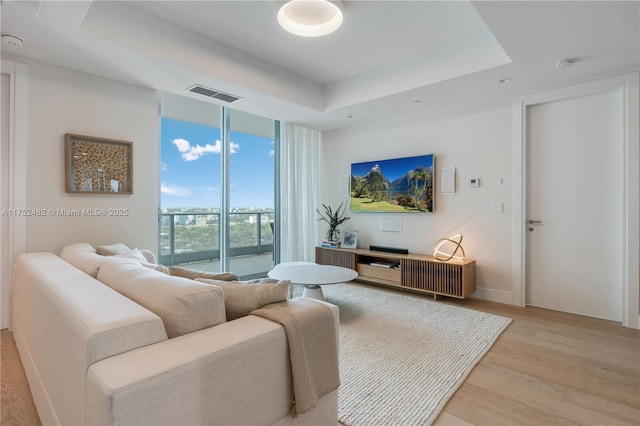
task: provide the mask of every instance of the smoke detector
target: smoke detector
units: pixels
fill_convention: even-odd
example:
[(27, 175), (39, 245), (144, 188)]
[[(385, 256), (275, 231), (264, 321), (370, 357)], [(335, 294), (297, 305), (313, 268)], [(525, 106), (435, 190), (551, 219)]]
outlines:
[(565, 59), (564, 59), (557, 62), (556, 63), (555, 65), (557, 69), (564, 69), (570, 67), (574, 62), (575, 64), (575, 59), (569, 58)]
[(2, 34), (1, 38), (2, 42), (2, 45), (5, 46), (15, 48), (20, 48), (24, 45), (23, 40), (18, 37), (12, 35), (6, 34)]

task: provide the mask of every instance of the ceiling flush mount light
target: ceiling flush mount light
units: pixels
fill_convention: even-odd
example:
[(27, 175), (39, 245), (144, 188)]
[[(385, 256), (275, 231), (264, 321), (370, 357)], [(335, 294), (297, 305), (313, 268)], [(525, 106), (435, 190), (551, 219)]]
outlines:
[(504, 78), (503, 78), (498, 81), (500, 83), (508, 83), (512, 81), (512, 79), (508, 77)]
[(298, 35), (306, 37), (314, 37), (323, 36), (331, 33), (338, 29), (341, 25), (343, 20), (343, 16), (341, 8), (341, 2), (333, 2), (326, 0), (291, 0), (283, 5), (278, 12), (277, 18), (280, 25), (289, 32)]
[(2, 40), (2, 45), (14, 48), (21, 48), (23, 45), (23, 40), (15, 36), (7, 34), (2, 34), (1, 38)]

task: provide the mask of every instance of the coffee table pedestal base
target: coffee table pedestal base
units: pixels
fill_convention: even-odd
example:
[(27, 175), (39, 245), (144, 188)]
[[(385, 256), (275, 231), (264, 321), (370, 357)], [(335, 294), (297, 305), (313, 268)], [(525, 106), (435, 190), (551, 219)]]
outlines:
[(303, 292), (303, 297), (310, 298), (318, 300), (323, 301), (325, 300), (323, 294), (322, 289), (320, 286), (316, 285), (306, 285)]

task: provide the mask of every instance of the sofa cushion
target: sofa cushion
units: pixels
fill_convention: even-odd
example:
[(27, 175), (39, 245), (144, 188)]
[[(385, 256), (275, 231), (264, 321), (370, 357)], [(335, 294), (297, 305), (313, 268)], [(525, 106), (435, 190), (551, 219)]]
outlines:
[(174, 276), (178, 276), (194, 280), (197, 278), (201, 278), (217, 280), (222, 281), (236, 281), (240, 278), (236, 274), (228, 272), (222, 273), (218, 273), (202, 271), (194, 270), (176, 266), (169, 266), (169, 274)]
[(129, 253), (131, 250), (129, 247), (122, 243), (117, 243), (110, 245), (102, 245), (96, 247), (96, 252), (101, 255), (106, 256), (110, 256), (121, 255)]
[(152, 269), (144, 267), (137, 260), (122, 258), (110, 258), (101, 265), (97, 278), (105, 284), (150, 310), (161, 318), (165, 326), (167, 334), (170, 338), (216, 325), (225, 322), (224, 295), (222, 289), (216, 286), (208, 285), (184, 278), (167, 275)]
[(169, 274), (169, 267), (166, 266), (161, 264), (157, 264), (146, 262), (140, 262), (142, 266), (158, 271), (165, 274)]
[(101, 360), (108, 359), (167, 340), (166, 330), (160, 318), (139, 304), (111, 289), (52, 253), (25, 253), (16, 256), (13, 293), (14, 333), (37, 406), (43, 424), (72, 425), (85, 425), (86, 379), (89, 366)]
[(96, 249), (90, 244), (86, 243), (76, 243), (63, 248), (60, 255), (62, 259), (89, 275), (95, 278), (97, 276), (100, 265), (108, 259), (96, 253)]
[(224, 281), (201, 278), (197, 278), (196, 281), (213, 285), (222, 288), (224, 295), (224, 301), (227, 320), (230, 321), (247, 315), (252, 311), (268, 304), (285, 301), (287, 298), (290, 281), (281, 281), (270, 279), (263, 279), (248, 281)]

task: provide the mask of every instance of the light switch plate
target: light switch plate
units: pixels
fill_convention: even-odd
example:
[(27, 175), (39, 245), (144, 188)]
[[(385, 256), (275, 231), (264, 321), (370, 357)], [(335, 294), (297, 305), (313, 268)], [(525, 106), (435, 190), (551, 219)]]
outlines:
[(503, 208), (503, 203), (501, 202), (497, 202), (495, 203), (491, 203), (490, 208), (491, 213), (503, 213), (504, 209)]
[(492, 185), (501, 185), (502, 183), (502, 178), (500, 177), (490, 177), (489, 179), (489, 183)]

